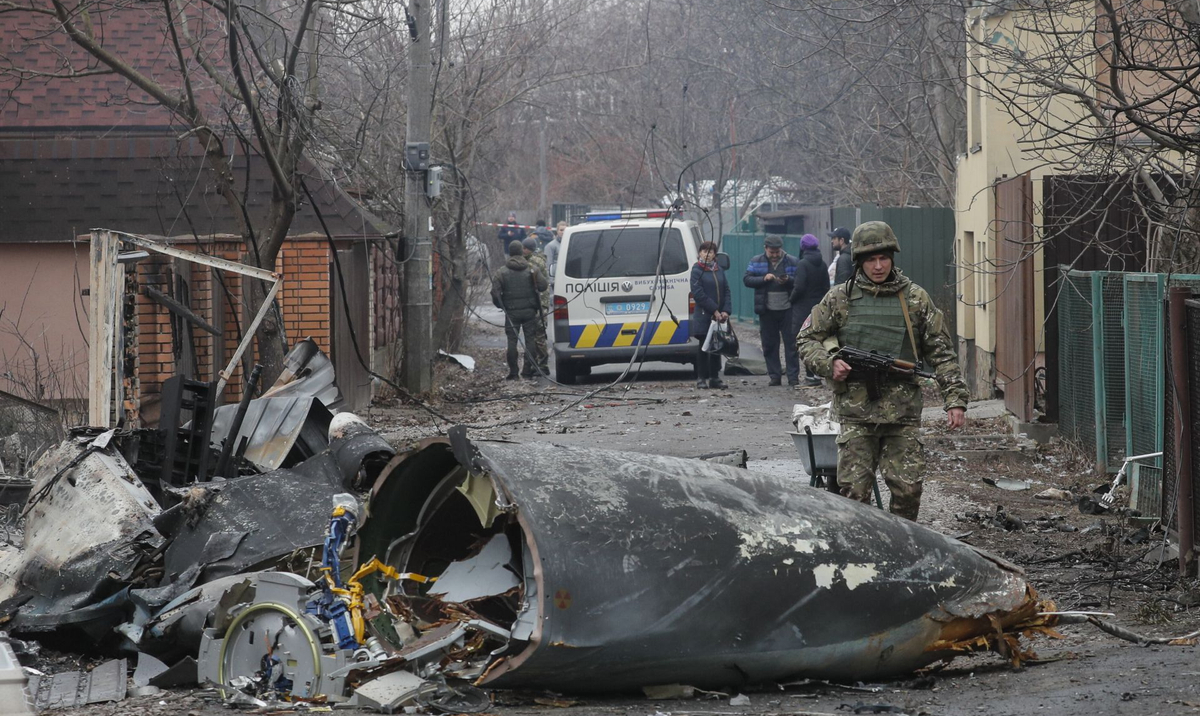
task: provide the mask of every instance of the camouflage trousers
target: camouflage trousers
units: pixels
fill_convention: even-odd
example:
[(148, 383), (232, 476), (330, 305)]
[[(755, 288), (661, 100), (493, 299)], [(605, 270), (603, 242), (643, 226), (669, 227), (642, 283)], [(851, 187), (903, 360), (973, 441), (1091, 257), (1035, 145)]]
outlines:
[(922, 476), (925, 466), (924, 448), (918, 437), (919, 428), (915, 426), (892, 424), (843, 423), (837, 442), (838, 450), (837, 480), (844, 496), (867, 503), (871, 501), (876, 470), (880, 472), (891, 493), (889, 511), (916, 522), (923, 488)]
[(548, 349), (546, 312), (544, 309), (537, 319), (538, 325), (535, 336), (535, 343), (537, 348), (538, 364), (542, 376), (549, 376)]
[(507, 343), (506, 359), (510, 376), (517, 376), (519, 364), (518, 365), (520, 343), (522, 333), (524, 338), (524, 368), (521, 372), (522, 376), (528, 378), (536, 377), (538, 367), (547, 360), (543, 354), (539, 354), (537, 344), (537, 335), (539, 331), (544, 335), (543, 323), (539, 317), (535, 316), (522, 320), (518, 316), (516, 320), (510, 315), (506, 313), (505, 328)]

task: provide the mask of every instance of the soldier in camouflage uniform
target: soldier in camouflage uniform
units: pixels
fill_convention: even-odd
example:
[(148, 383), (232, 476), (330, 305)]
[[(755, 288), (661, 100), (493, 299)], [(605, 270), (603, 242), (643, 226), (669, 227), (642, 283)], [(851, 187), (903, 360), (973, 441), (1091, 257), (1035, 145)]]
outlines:
[(550, 305), (550, 293), (548, 264), (536, 238), (528, 237), (522, 241), (524, 255), (531, 268), (541, 272), (542, 276), (547, 278), (548, 288), (540, 293), (541, 310), (539, 316), (539, 329), (536, 335), (536, 343), (539, 368), (542, 376), (549, 377), (547, 329), (546, 318), (549, 313)]
[(963, 427), (969, 394), (958, 367), (955, 345), (948, 333), (942, 312), (934, 305), (927, 292), (893, 266), (893, 255), (900, 250), (894, 232), (885, 222), (873, 221), (858, 225), (852, 236), (852, 254), (856, 269), (852, 281), (834, 286), (814, 309), (797, 337), (798, 350), (805, 365), (818, 375), (831, 379), (834, 392), (833, 406), (843, 430), (838, 438), (838, 480), (845, 496), (869, 503), (877, 468), (891, 491), (890, 512), (915, 521), (919, 510), (925, 457), (918, 435), (923, 402), (920, 384), (911, 378), (884, 379), (879, 400), (869, 400), (866, 382), (853, 375), (849, 365), (833, 356), (832, 351), (843, 345), (883, 353), (910, 361), (922, 361), (935, 371), (951, 430)]

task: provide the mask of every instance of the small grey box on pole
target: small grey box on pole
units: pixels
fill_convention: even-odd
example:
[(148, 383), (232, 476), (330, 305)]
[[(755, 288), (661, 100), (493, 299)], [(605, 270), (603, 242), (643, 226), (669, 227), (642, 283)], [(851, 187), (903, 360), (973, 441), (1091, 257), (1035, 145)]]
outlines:
[[(432, 285), (431, 240), (429, 225), (431, 211), (426, 194), (426, 170), (428, 166), (427, 150), (423, 168), (406, 159), (405, 210), (405, 244), (407, 261), (404, 265), (403, 358), (401, 369), (402, 384), (411, 394), (425, 394), (432, 388)], [(432, 58), (431, 51), (431, 14), (428, 0), (412, 0), (409, 5), (412, 23), (409, 51), (410, 64), (407, 121), (407, 146), (428, 145), (431, 131), (432, 100), (431, 87)]]

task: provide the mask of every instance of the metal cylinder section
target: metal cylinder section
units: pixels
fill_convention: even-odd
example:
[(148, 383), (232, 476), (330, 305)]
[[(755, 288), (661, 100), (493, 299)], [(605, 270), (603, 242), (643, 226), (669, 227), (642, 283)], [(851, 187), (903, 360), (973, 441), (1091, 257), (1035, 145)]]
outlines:
[[(676, 682), (711, 688), (800, 677), (857, 680), (899, 675), (954, 653), (955, 643), (994, 631), (990, 618), (1005, 626), (1034, 614), (1037, 599), (1018, 568), (927, 528), (793, 480), (694, 460), (538, 443), (474, 442), (456, 428), (447, 443), (430, 443), (395, 461), (377, 482), (370, 517), (360, 533), (360, 560), (383, 554), (401, 570), (418, 566), (455, 577), (459, 585), (435, 584), (422, 597), (456, 586), (464, 596), (504, 588), (516, 614), (496, 621), (513, 633), (507, 649), (498, 649), (478, 683), (582, 691), (618, 690)], [(508, 581), (498, 580), (496, 565), (507, 556)], [(492, 490), (488, 491), (463, 486), (486, 477)], [(489, 528), (482, 502), (489, 499), (494, 514)]]

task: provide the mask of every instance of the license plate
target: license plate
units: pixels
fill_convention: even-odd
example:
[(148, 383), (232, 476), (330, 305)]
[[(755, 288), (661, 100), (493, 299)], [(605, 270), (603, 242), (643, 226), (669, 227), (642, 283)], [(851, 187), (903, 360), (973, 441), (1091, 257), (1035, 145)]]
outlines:
[(606, 315), (627, 315), (644, 314), (649, 311), (650, 305), (650, 301), (636, 301), (632, 302), (611, 302), (605, 304), (605, 311)]

